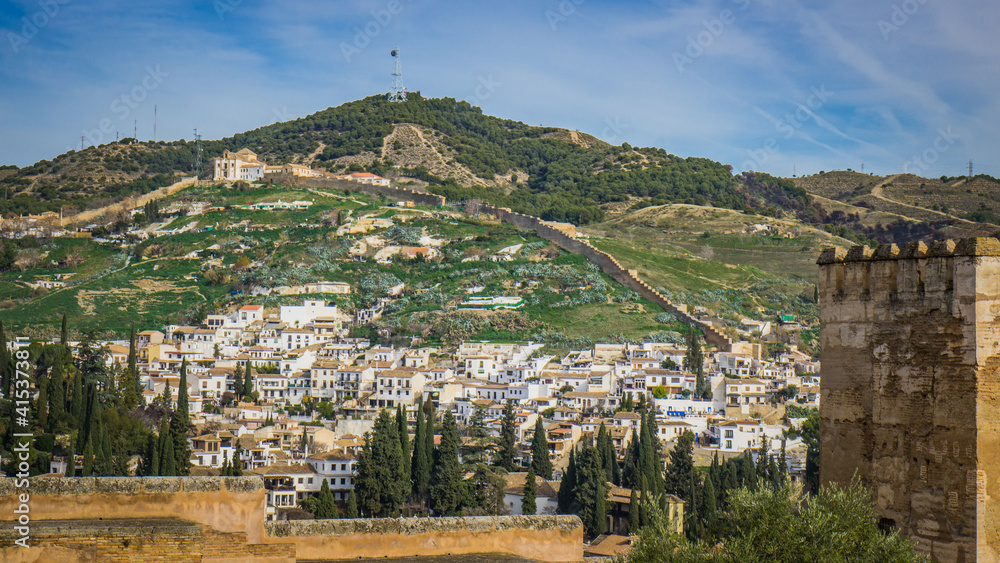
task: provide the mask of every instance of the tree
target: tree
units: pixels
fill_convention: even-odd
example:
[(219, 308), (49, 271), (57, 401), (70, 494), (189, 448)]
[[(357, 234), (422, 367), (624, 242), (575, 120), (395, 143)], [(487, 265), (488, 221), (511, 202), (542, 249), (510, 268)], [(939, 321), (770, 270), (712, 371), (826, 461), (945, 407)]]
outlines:
[(349, 519), (353, 519), (358, 518), (358, 508), (355, 493), (353, 489), (349, 491), (345, 511), (345, 517)]
[(188, 394), (187, 373), (187, 358), (184, 357), (180, 369), (180, 377), (177, 402), (176, 409), (174, 415), (185, 427), (190, 423)]
[(62, 315), (60, 335), (60, 343), (65, 346), (69, 347), (67, 324), (67, 317), (65, 311)]
[(252, 364), (249, 360), (246, 366), (244, 383), (243, 387), (243, 391), (246, 398), (251, 397), (255, 390), (252, 376), (253, 368)]
[(158, 474), (162, 476), (172, 476), (176, 475), (176, 463), (174, 447), (174, 441), (171, 434), (170, 427), (170, 423), (166, 414), (165, 414), (161, 423), (159, 438), (160, 466)]
[(577, 480), (576, 459), (575, 450), (571, 448), (569, 461), (560, 483), (560, 488), (557, 494), (557, 512), (561, 514), (566, 514), (570, 513), (575, 499), (574, 492)]
[(130, 330), (130, 342), (129, 353), (126, 367), (123, 373), (121, 400), (121, 404), (127, 411), (135, 408), (140, 404), (142, 391), (137, 364), (137, 343), (134, 322)]
[(83, 463), (82, 476), (88, 477), (93, 474), (94, 458), (94, 448), (92, 439), (88, 439), (86, 443), (83, 455)]
[(169, 427), (169, 434), (172, 440), (173, 445), (174, 475), (190, 475), (190, 463), (191, 452), (187, 437), (188, 422), (180, 413), (175, 412), (170, 420)]
[(325, 519), (338, 517), (335, 500), (329, 486), (328, 480), (324, 478), (322, 483), (320, 492), (314, 504), (315, 508), (314, 513), (314, 517)]
[(690, 500), (692, 495), (691, 482), (694, 470), (693, 449), (693, 434), (689, 430), (676, 439), (674, 448), (670, 453), (670, 463), (666, 473), (666, 490), (671, 493), (686, 501)]
[(522, 515), (532, 515), (536, 514), (536, 485), (535, 481), (536, 477), (533, 468), (529, 467), (523, 490), (523, 494), (521, 502)]
[(440, 446), (437, 453), (430, 494), (431, 506), (438, 515), (452, 514), (457, 511), (461, 504), (464, 485), (462, 479), (462, 471), (459, 459), (459, 441), (454, 419), (449, 408), (445, 413), (442, 425)]
[(429, 431), (424, 421), (424, 409), (422, 399), (418, 404), (411, 465), (412, 483), (412, 491), (415, 498), (422, 500), (426, 499), (429, 485), (431, 470), (431, 453), (427, 448), (427, 442), (425, 434)]
[(805, 483), (809, 491), (818, 491), (820, 463), (819, 450), (820, 426), (820, 420), (818, 410), (812, 410), (802, 425), (801, 437), (807, 445), (807, 449), (805, 475)]
[(636, 489), (632, 488), (630, 492), (630, 496), (628, 522), (628, 534), (633, 535), (638, 534), (641, 527), (640, 525), (639, 512), (640, 512)]
[[(11, 358), (10, 351), (7, 344), (7, 338), (2, 319), (0, 319), (0, 396), (11, 398), (13, 372), (11, 369)], [(4, 245), (5, 249), (11, 245), (9, 243)]]
[(403, 480), (400, 445), (398, 435), (398, 426), (388, 410), (382, 410), (376, 420), (372, 432), (366, 434), (366, 442), (359, 455), (357, 477), (355, 482), (359, 497), (359, 504), (368, 517), (386, 517), (398, 511), (409, 489), (408, 482)]
[(605, 471), (601, 463), (601, 457), (596, 448), (589, 447), (584, 449), (579, 459), (577, 467), (577, 481), (574, 493), (576, 501), (580, 508), (578, 514), (583, 521), (586, 533), (591, 536), (595, 536), (604, 533), (607, 508), (605, 498), (606, 493), (605, 484)]
[(401, 472), (404, 481), (407, 495), (412, 488), (412, 474), (410, 446), (406, 416), (404, 411), (402, 405), (398, 405), (396, 415), (396, 423), (398, 428), (398, 432), (401, 454), (400, 465), (401, 463)]
[(72, 440), (71, 440), (67, 448), (67, 462), (65, 472), (65, 477), (73, 477), (76, 475), (75, 462), (75, 453)]
[(234, 371), (233, 385), (235, 398), (237, 402), (243, 400), (246, 394), (244, 386), (245, 383), (244, 378), (244, 372), (242, 367), (238, 362)]
[(536, 474), (546, 480), (552, 479), (552, 464), (549, 458), (549, 450), (547, 438), (543, 425), (542, 418), (539, 416), (536, 420), (532, 442), (531, 464), (534, 469)]
[(243, 476), (243, 469), (241, 457), (242, 449), (241, 445), (237, 442), (236, 448), (234, 450), (231, 463), (230, 464), (231, 472), (232, 476)]
[(503, 417), (501, 427), (501, 432), (500, 441), (497, 450), (497, 457), (496, 464), (509, 472), (514, 471), (514, 459), (516, 452), (517, 441), (516, 440), (516, 414), (514, 410), (512, 401), (508, 399), (505, 404)]

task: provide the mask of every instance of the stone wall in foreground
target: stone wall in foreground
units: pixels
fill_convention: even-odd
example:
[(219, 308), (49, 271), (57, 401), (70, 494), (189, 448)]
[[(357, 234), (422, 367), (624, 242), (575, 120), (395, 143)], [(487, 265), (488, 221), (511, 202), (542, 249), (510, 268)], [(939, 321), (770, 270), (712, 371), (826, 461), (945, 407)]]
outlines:
[(560, 516), (323, 520), (265, 523), (265, 494), (260, 477), (146, 477), (52, 478), (29, 479), (30, 534), (27, 549), (14, 544), (20, 536), (12, 527), (23, 489), (15, 488), (15, 478), (0, 478), (0, 518), (8, 523), (0, 527), (0, 562), (161, 561), (175, 563), (291, 563), (298, 560), (376, 558), (413, 555), (455, 555), (479, 553), (508, 553), (540, 561), (578, 561), (582, 559), (583, 523), (575, 516)]

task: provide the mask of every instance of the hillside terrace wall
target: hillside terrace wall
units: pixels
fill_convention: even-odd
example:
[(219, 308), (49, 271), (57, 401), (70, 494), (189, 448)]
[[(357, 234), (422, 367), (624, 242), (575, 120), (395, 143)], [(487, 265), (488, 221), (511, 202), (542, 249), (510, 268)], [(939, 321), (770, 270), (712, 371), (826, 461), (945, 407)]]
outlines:
[(175, 183), (139, 196), (135, 198), (131, 198), (100, 208), (84, 211), (75, 215), (59, 220), (62, 226), (73, 224), (81, 225), (89, 223), (106, 214), (115, 214), (144, 206), (149, 202), (167, 197), (185, 188), (197, 184), (197, 178), (192, 177), (183, 179)]
[(480, 210), (524, 230), (534, 230), (539, 237), (554, 243), (569, 252), (581, 254), (597, 266), (605, 273), (623, 285), (635, 291), (644, 298), (657, 304), (683, 322), (698, 327), (704, 334), (707, 342), (722, 351), (732, 350), (732, 340), (713, 326), (694, 317), (676, 306), (660, 293), (644, 282), (633, 272), (626, 269), (612, 256), (595, 248), (587, 242), (567, 235), (538, 218), (514, 212), (507, 208), (499, 208), (485, 203)]
[(885, 527), (894, 527), (918, 541), (918, 548), (940, 562), (995, 562), (1000, 556), (1000, 315), (1000, 243), (996, 239), (978, 238), (927, 244), (883, 245), (875, 249), (826, 250), (818, 259), (823, 376), (821, 382), (821, 482), (846, 484), (856, 475), (875, 497), (876, 511)]
[(0, 560), (7, 562), (159, 561), (215, 563), (291, 563), (301, 560), (345, 559), (485, 553), (508, 553), (540, 561), (562, 562), (582, 560), (583, 523), (575, 516), (323, 520), (265, 523), (265, 491), (260, 477), (142, 477), (60, 478), (41, 477), (29, 480), (30, 548), (13, 544), (20, 536), (12, 525), (23, 489), (15, 487), (15, 478), (0, 478), (0, 518), (8, 522), (0, 528)]
[(420, 205), (435, 206), (444, 206), (446, 202), (445, 197), (425, 192), (419, 192), (405, 188), (390, 186), (384, 186), (365, 184), (358, 182), (317, 177), (305, 177), (286, 174), (269, 174), (266, 179), (273, 179), (275, 183), (303, 188), (316, 189), (333, 189), (348, 190), (373, 195), (384, 195), (392, 201), (409, 201)]

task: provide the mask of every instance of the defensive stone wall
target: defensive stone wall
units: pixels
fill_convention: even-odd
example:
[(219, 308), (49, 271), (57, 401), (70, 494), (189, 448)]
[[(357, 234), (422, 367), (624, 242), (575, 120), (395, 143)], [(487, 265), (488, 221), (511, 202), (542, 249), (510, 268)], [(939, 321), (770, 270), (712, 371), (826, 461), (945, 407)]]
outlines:
[(348, 190), (373, 195), (384, 195), (392, 201), (408, 201), (419, 205), (436, 206), (444, 206), (447, 198), (435, 194), (424, 192), (419, 192), (405, 188), (389, 186), (370, 185), (352, 181), (318, 177), (304, 177), (281, 173), (281, 174), (268, 174), (265, 179), (272, 179), (279, 184), (303, 188)]
[[(0, 561), (9, 562), (158, 561), (216, 563), (290, 563), (300, 560), (379, 558), (393, 556), (498, 553), (513, 554), (540, 561), (578, 561), (582, 559), (583, 523), (575, 516), (325, 520), (265, 523), (265, 491), (259, 477), (148, 477), (54, 478), (44, 477), (29, 479), (27, 511), (21, 509), (20, 494), (26, 492), (11, 478), (0, 479), (0, 512), (10, 524), (0, 527)], [(28, 549), (14, 543), (22, 536), (14, 527), (15, 509), (30, 515)]]
[(858, 246), (847, 251), (828, 249), (818, 258), (823, 374), (821, 382), (821, 482), (848, 483), (855, 475), (872, 491), (882, 524), (913, 537), (922, 551), (943, 562), (997, 561), (1000, 550), (1000, 316), (1000, 243), (996, 239), (978, 238), (950, 241), (881, 246), (874, 250)]
[(304, 560), (329, 558), (333, 554), (349, 553), (353, 557), (363, 558), (450, 555), (464, 555), (482, 553), (507, 553), (539, 561), (559, 562), (580, 561), (582, 557), (583, 534), (582, 521), (575, 515), (563, 516), (494, 516), (455, 518), (420, 518), (290, 521), (267, 523), (266, 529), (271, 542), (293, 544), (298, 557)]
[(584, 255), (605, 273), (620, 283), (660, 306), (683, 322), (698, 327), (704, 334), (707, 342), (723, 351), (729, 351), (732, 347), (731, 339), (713, 326), (694, 317), (676, 306), (660, 293), (638, 278), (635, 272), (623, 268), (613, 256), (597, 249), (585, 241), (569, 236), (560, 230), (549, 225), (539, 218), (514, 212), (507, 208), (498, 208), (488, 204), (483, 204), (482, 211), (522, 229), (535, 231), (538, 236), (553, 243), (570, 252)]

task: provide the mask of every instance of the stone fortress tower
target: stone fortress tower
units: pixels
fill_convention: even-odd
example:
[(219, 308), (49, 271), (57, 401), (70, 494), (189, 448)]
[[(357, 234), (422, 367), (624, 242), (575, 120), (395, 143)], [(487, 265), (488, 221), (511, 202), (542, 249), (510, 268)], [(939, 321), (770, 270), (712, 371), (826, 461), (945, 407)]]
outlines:
[(882, 526), (896, 528), (918, 541), (918, 548), (937, 560), (953, 562), (992, 562), (1000, 560), (1000, 287), (1000, 241), (989, 237), (953, 241), (883, 245), (874, 251), (857, 245), (848, 251), (828, 249), (818, 259), (822, 358), (821, 397), (821, 483), (848, 483), (855, 474), (873, 494)]

